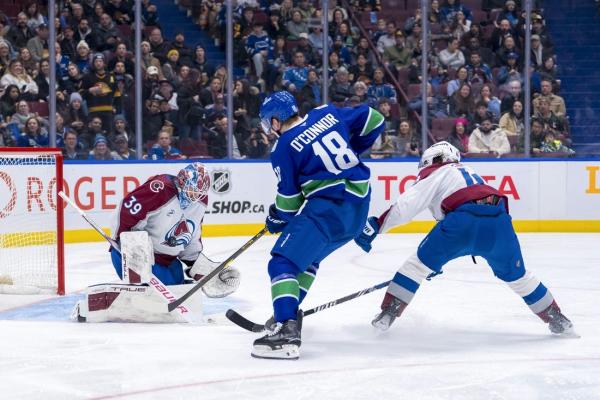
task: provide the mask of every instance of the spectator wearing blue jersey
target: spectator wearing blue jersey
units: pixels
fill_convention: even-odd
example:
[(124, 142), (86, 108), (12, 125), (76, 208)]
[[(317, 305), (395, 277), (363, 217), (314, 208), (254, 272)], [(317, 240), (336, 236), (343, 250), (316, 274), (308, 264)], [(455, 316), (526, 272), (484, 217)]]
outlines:
[(497, 27), (501, 21), (505, 19), (509, 21), (510, 25), (514, 28), (516, 28), (518, 24), (519, 20), (519, 16), (518, 11), (516, 8), (516, 2), (513, 0), (507, 0), (503, 9), (497, 16), (496, 21), (495, 19), (494, 23)]
[(45, 128), (42, 127), (40, 121), (35, 117), (31, 117), (26, 120), (23, 129), (22, 134), (18, 137), (17, 142), (17, 147), (48, 147), (49, 143), (49, 138), (48, 133)]
[(76, 49), (77, 53), (73, 62), (77, 67), (82, 74), (86, 74), (90, 72), (91, 63), (90, 62), (90, 48), (87, 42), (82, 39), (78, 44)]
[(157, 136), (157, 143), (154, 144), (148, 153), (148, 158), (154, 160), (161, 160), (182, 159), (186, 158), (181, 152), (180, 150), (172, 146), (171, 145), (172, 139), (170, 131), (166, 129), (161, 129)]
[(373, 107), (377, 106), (380, 99), (384, 98), (389, 99), (390, 103), (396, 104), (397, 102), (396, 92), (392, 85), (389, 84), (384, 81), (384, 73), (383, 69), (378, 67), (374, 69), (373, 76), (373, 81), (369, 87), (368, 86), (367, 94), (369, 101), (369, 105)]
[(259, 358), (298, 359), (301, 341), (300, 326), (297, 319), (299, 305), (305, 297), (315, 278), (320, 262), (333, 252), (360, 234), (367, 215), (370, 200), (369, 169), (357, 156), (370, 148), (384, 128), (384, 118), (379, 112), (365, 105), (352, 108), (339, 108), (332, 105), (323, 105), (312, 110), (305, 116), (300, 118), (294, 96), (285, 90), (273, 94), (264, 100), (259, 114), (264, 132), (278, 133), (279, 139), (271, 154), (271, 163), (277, 179), (277, 193), (274, 204), (270, 206), (266, 226), (271, 233), (282, 233), (271, 251), (272, 257), (268, 264), (274, 313), (274, 318), (266, 323), (271, 332), (253, 343), (252, 356)]
[(252, 32), (247, 38), (246, 43), (246, 49), (247, 53), (252, 60), (257, 78), (261, 79), (263, 72), (265, 63), (270, 52), (272, 51), (273, 47), (268, 33), (263, 30), (263, 24), (260, 22), (254, 22)]
[(283, 86), (290, 92), (296, 93), (298, 91), (304, 86), (307, 80), (308, 74), (308, 68), (305, 64), (305, 58), (303, 53), (299, 51), (294, 54), (293, 65), (286, 68), (283, 74), (282, 81)]
[(475, 51), (470, 54), (470, 63), (466, 66), (468, 73), (468, 81), (470, 84), (477, 83), (492, 83), (492, 72), (490, 68), (486, 63), (482, 63), (481, 57), (479, 52)]
[(466, 7), (460, 4), (460, 0), (446, 0), (442, 7), (440, 11), (440, 15), (442, 19), (442, 22), (450, 23), (454, 20), (455, 16), (459, 11), (463, 13), (466, 19), (470, 21), (472, 20), (472, 15), (470, 10)]

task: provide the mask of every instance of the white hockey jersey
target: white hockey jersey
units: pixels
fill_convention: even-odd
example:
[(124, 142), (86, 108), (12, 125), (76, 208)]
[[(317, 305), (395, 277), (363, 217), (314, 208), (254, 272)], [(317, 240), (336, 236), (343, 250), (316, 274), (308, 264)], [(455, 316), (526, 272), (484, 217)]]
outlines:
[(165, 174), (154, 176), (123, 198), (117, 210), (115, 227), (113, 231), (114, 239), (118, 240), (120, 233), (124, 231), (147, 231), (153, 245), (156, 262), (163, 265), (169, 265), (176, 257), (184, 260), (195, 261), (202, 250), (201, 233), (201, 225), (206, 210), (208, 198), (194, 203), (184, 210), (180, 206), (177, 189), (174, 182), (174, 176)]
[(444, 164), (435, 164), (420, 171), (414, 184), (398, 197), (397, 201), (383, 214), (379, 217), (380, 231), (384, 232), (396, 226), (410, 222), (418, 213), (428, 208), (437, 221), (444, 219), (445, 215), (466, 202), (484, 199), (490, 196), (496, 196), (503, 199), (508, 213), (508, 201), (506, 196), (486, 184), (484, 180), (470, 167), (457, 163), (446, 163)]

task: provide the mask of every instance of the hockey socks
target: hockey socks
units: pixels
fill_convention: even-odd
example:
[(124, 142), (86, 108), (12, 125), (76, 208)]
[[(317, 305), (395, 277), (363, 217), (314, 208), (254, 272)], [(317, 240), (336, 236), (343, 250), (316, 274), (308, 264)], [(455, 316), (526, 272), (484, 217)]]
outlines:
[(381, 305), (381, 312), (376, 316), (372, 322), (373, 326), (381, 330), (387, 330), (397, 317), (399, 317), (403, 311), (410, 302), (418, 289), (422, 280), (427, 276), (434, 272), (423, 264), (416, 254), (412, 254), (399, 269), (394, 276), (388, 287), (386, 294)]
[(299, 304), (299, 294), (300, 290), (298, 281), (294, 275), (288, 274), (283, 274), (273, 279), (271, 286), (271, 290), (275, 321), (286, 321), (292, 319), (296, 319), (296, 315)]
[(553, 296), (543, 284), (527, 270), (522, 277), (512, 282), (507, 282), (513, 291), (523, 298), (525, 302), (533, 312), (537, 314), (550, 306), (554, 300)]
[(306, 271), (299, 274), (297, 278), (299, 284), (300, 292), (299, 303), (302, 303), (314, 281), (319, 267), (318, 264), (312, 264)]

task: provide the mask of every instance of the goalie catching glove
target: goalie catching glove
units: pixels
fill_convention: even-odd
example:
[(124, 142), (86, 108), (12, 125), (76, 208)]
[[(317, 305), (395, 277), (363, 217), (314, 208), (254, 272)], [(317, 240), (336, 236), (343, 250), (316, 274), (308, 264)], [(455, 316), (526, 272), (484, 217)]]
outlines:
[[(214, 298), (219, 298), (228, 296), (238, 289), (240, 282), (240, 272), (234, 267), (227, 267), (216, 276), (207, 282), (201, 289), (207, 297)], [(211, 272), (221, 264), (221, 263), (212, 261), (202, 254), (201, 253), (191, 268), (187, 270), (187, 274), (193, 279), (197, 281)]]

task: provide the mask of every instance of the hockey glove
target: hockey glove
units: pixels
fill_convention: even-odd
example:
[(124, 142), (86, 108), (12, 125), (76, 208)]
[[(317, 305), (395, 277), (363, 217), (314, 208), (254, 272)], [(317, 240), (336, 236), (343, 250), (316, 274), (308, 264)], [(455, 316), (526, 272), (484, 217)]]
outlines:
[[(207, 297), (214, 298), (224, 297), (236, 291), (240, 283), (240, 273), (235, 267), (231, 266), (226, 268), (206, 283), (202, 288), (202, 290)], [(201, 253), (200, 253), (193, 265), (187, 272), (188, 276), (197, 281), (201, 279), (220, 265), (220, 262), (216, 262), (209, 259)]]
[(377, 217), (369, 217), (366, 222), (365, 226), (361, 234), (354, 239), (355, 243), (360, 247), (366, 252), (370, 251), (372, 247), (372, 242), (375, 238), (379, 232), (380, 228)]
[(288, 222), (281, 218), (274, 204), (272, 204), (269, 209), (269, 214), (266, 219), (265, 224), (267, 228), (270, 233), (279, 233), (284, 230)]

